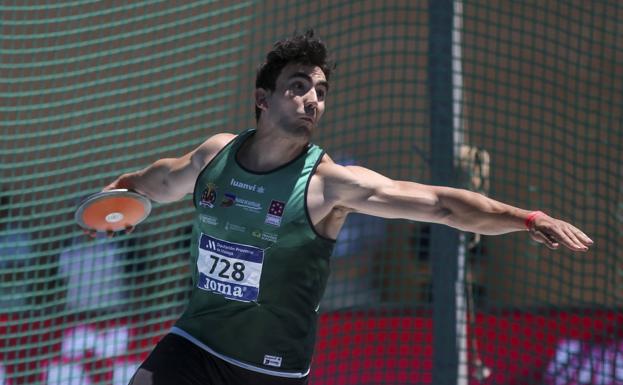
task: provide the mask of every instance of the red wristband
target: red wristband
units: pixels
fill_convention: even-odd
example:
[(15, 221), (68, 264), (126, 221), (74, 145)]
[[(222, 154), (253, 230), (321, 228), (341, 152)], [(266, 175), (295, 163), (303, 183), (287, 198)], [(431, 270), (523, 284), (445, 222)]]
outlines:
[(525, 221), (525, 225), (527, 230), (531, 230), (537, 217), (541, 215), (544, 215), (545, 213), (541, 211), (533, 211), (535, 212), (531, 212), (526, 218)]

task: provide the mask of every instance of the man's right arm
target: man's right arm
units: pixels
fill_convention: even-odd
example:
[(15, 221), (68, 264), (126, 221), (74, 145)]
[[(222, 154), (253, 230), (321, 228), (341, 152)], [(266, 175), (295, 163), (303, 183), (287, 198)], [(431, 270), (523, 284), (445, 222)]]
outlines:
[(144, 169), (135, 172), (123, 174), (102, 190), (121, 189), (127, 189), (135, 191), (157, 202), (172, 202), (181, 199), (187, 194), (193, 192), (195, 182), (199, 174), (203, 169), (224, 146), (236, 136), (232, 134), (224, 133), (212, 136), (194, 150), (179, 158), (168, 158), (160, 159)]

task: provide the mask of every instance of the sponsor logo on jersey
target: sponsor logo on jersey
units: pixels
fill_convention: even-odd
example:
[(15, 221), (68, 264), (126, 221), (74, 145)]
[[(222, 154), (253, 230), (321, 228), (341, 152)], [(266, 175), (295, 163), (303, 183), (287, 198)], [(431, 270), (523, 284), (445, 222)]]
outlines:
[(230, 183), (231, 186), (262, 194), (266, 191), (265, 190), (264, 186), (259, 186), (255, 184), (245, 183), (246, 182), (239, 181), (233, 178), (231, 178)]
[(265, 355), (264, 357), (263, 364), (269, 366), (277, 367), (281, 367), (282, 361), (282, 357), (269, 355)]
[(278, 236), (277, 234), (265, 232), (258, 229), (259, 230), (254, 230), (251, 235), (259, 239), (272, 242), (277, 242)]
[(220, 205), (222, 207), (230, 207), (234, 204), (236, 200), (236, 196), (233, 194), (229, 193), (225, 193)]
[(230, 231), (245, 232), (246, 232), (246, 227), (244, 226), (238, 225), (230, 222), (226, 222), (225, 229), (225, 230)]
[(200, 274), (198, 287), (204, 290), (218, 293), (229, 299), (232, 299), (247, 302), (244, 298), (245, 298), (245, 294), (248, 289), (247, 287), (242, 286), (216, 280), (204, 274)]
[(216, 200), (216, 195), (217, 189), (216, 185), (212, 183), (208, 183), (206, 187), (203, 191), (200, 198), (199, 204), (202, 208), (203, 207), (213, 208)]
[(237, 197), (235, 205), (247, 211), (258, 213), (262, 210), (262, 206), (260, 203)]
[(216, 217), (203, 214), (199, 214), (199, 219), (201, 223), (215, 226), (218, 225), (218, 218)]
[(281, 221), (284, 213), (285, 205), (287, 205), (283, 202), (275, 200), (272, 200), (270, 205), (265, 219), (265, 223), (268, 224), (279, 227), (281, 225)]
[(227, 208), (233, 206), (255, 213), (258, 213), (262, 211), (262, 207), (261, 203), (242, 198), (230, 192), (225, 192), (223, 198), (219, 206)]

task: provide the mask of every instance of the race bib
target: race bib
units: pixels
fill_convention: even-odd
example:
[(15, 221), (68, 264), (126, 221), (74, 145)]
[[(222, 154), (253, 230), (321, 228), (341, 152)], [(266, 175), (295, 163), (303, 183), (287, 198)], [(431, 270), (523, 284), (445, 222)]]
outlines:
[(252, 246), (230, 242), (212, 237), (205, 234), (201, 234), (197, 264), (199, 275), (198, 288), (220, 294), (229, 299), (248, 302), (257, 300), (259, 293), (259, 286), (265, 250)]

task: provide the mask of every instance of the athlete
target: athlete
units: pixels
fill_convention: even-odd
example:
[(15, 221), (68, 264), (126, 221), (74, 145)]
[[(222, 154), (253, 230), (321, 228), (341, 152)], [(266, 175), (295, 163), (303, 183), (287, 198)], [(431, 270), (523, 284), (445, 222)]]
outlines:
[(333, 66), (328, 59), (326, 46), (309, 31), (276, 43), (257, 73), (255, 94), (257, 128), (239, 134), (221, 133), (209, 138), (193, 151), (179, 158), (161, 159), (143, 170), (122, 175), (104, 189), (125, 188), (134, 190), (158, 202), (172, 202), (192, 193), (196, 212), (191, 249), (193, 260), (193, 288), (187, 308), (170, 332), (157, 345), (135, 374), (130, 384), (306, 384), (314, 346), (318, 309), (329, 271), (329, 260), (337, 235), (348, 214), (354, 212), (386, 218), (399, 218), (444, 224), (464, 231), (492, 235), (526, 230), (537, 241), (553, 249), (563, 246), (578, 252), (586, 252), (593, 241), (576, 227), (538, 211), (523, 210), (466, 190), (394, 180), (363, 167), (338, 165), (318, 146), (311, 144), (311, 138), (324, 111)]

